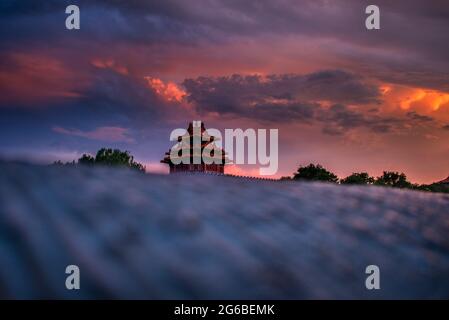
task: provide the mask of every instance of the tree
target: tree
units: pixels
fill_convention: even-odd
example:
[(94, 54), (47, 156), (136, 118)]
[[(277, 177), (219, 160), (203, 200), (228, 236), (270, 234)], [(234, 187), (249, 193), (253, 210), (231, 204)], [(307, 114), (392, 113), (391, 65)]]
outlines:
[(297, 180), (322, 181), (335, 183), (338, 182), (338, 177), (324, 168), (320, 165), (309, 164), (308, 166), (300, 166), (297, 171), (294, 175), (293, 180)]
[(369, 174), (365, 172), (360, 172), (362, 173), (353, 173), (349, 176), (341, 180), (341, 184), (372, 184), (376, 181), (375, 180), (373, 177), (369, 176)]
[(97, 153), (95, 157), (88, 154), (83, 154), (75, 163), (75, 161), (64, 163), (59, 160), (54, 162), (53, 165), (58, 166), (64, 166), (87, 165), (92, 166), (96, 165), (125, 167), (142, 172), (145, 172), (145, 166), (135, 161), (133, 156), (127, 151), (122, 151), (118, 149), (102, 148)]
[(427, 185), (423, 184), (416, 187), (417, 190), (425, 191), (430, 192), (449, 193), (449, 185), (442, 184), (438, 183), (432, 183), (434, 184)]
[(91, 165), (95, 164), (95, 158), (89, 155), (85, 154), (84, 153), (82, 157), (78, 159), (78, 164), (87, 165)]
[(384, 171), (382, 176), (378, 177), (375, 181), (374, 185), (386, 186), (398, 188), (412, 188), (414, 185), (408, 181), (406, 175), (403, 173), (388, 171)]
[(97, 153), (95, 157), (87, 154), (83, 154), (81, 158), (78, 159), (77, 164), (82, 165), (93, 165), (116, 166), (125, 167), (142, 172), (145, 172), (145, 167), (141, 164), (135, 161), (133, 156), (127, 151), (122, 151), (118, 149), (102, 148)]
[(64, 163), (60, 160), (56, 160), (58, 161), (54, 161), (52, 165), (54, 166), (58, 166), (62, 167), (67, 166), (74, 166), (76, 164), (75, 161), (70, 162), (66, 162)]

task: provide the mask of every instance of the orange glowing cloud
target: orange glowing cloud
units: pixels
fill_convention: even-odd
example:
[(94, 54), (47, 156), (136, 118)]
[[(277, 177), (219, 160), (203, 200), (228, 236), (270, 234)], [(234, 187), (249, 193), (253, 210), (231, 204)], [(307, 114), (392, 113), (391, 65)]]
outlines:
[(391, 84), (384, 84), (379, 87), (385, 104), (383, 105), (384, 111), (391, 112), (398, 111), (415, 111), (422, 114), (431, 115), (436, 118), (441, 118), (444, 109), (449, 106), (449, 93), (435, 90)]
[(438, 93), (438, 95), (433, 98), (432, 106), (434, 111), (436, 111), (440, 109), (440, 107), (449, 103), (449, 94), (442, 93)]
[(417, 102), (421, 100), (426, 96), (426, 92), (422, 89), (414, 89), (409, 95), (403, 98), (404, 99), (400, 101), (400, 105), (401, 109), (407, 110), (410, 109), (412, 103), (413, 103)]
[(433, 90), (428, 90), (417, 88), (419, 89), (413, 89), (411, 93), (404, 98), (400, 103), (400, 107), (405, 110), (410, 109), (413, 104), (418, 104), (427, 106), (429, 109), (429, 111), (436, 111), (444, 104), (449, 103), (449, 94)]
[(170, 82), (164, 83), (161, 79), (149, 77), (144, 77), (147, 82), (149, 86), (152, 90), (166, 101), (175, 102), (181, 102), (186, 95), (185, 91), (174, 83)]
[(124, 75), (128, 75), (128, 73), (129, 73), (127, 68), (118, 64), (114, 59), (102, 59), (96, 58), (91, 61), (91, 63), (94, 67), (102, 69), (109, 69), (113, 70), (118, 73)]
[(391, 93), (392, 87), (389, 85), (383, 85), (379, 87), (380, 91), (383, 94), (381, 95), (385, 95), (389, 93), (390, 91)]

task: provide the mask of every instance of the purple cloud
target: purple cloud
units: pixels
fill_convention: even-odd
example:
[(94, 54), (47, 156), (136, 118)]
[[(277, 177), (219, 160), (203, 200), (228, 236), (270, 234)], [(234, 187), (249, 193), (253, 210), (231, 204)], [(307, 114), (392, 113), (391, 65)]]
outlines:
[(84, 131), (77, 129), (68, 129), (61, 127), (56, 126), (52, 128), (54, 132), (62, 134), (81, 137), (89, 139), (110, 142), (120, 142), (133, 143), (136, 141), (129, 135), (129, 129), (120, 127), (99, 127), (91, 131)]

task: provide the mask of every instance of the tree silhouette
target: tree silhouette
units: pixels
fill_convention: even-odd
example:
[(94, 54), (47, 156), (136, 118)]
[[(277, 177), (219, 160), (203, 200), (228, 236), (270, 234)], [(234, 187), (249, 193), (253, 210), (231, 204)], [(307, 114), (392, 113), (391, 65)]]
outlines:
[(349, 176), (341, 180), (341, 184), (372, 184), (376, 181), (375, 180), (373, 177), (369, 176), (369, 174), (365, 172), (360, 172), (362, 173), (353, 173)]
[(449, 186), (448, 184), (432, 183), (434, 184), (425, 185), (425, 184), (417, 186), (416, 189), (423, 191), (432, 192), (449, 193)]
[(398, 188), (413, 188), (414, 186), (413, 184), (408, 181), (406, 175), (403, 173), (388, 171), (384, 171), (382, 176), (378, 177), (374, 183), (376, 185), (393, 187)]
[(308, 166), (300, 166), (295, 174), (294, 173), (293, 179), (296, 180), (320, 181), (330, 182), (334, 183), (338, 182), (338, 177), (324, 168), (319, 164), (315, 165), (310, 163)]
[(64, 163), (60, 160), (56, 160), (58, 161), (54, 161), (52, 165), (57, 166), (74, 166), (76, 165), (75, 161), (68, 162)]
[(85, 154), (84, 153), (82, 157), (78, 159), (78, 164), (87, 165), (91, 165), (95, 164), (95, 158), (89, 155)]
[(145, 166), (135, 161), (133, 156), (127, 151), (122, 151), (118, 149), (102, 148), (97, 153), (95, 157), (88, 154), (83, 154), (75, 163), (75, 161), (64, 163), (59, 160), (54, 162), (53, 165), (58, 166), (71, 166), (82, 165), (93, 166), (95, 165), (112, 166), (129, 168), (141, 172), (145, 172)]
[(83, 164), (90, 164), (110, 166), (116, 166), (127, 167), (139, 171), (145, 172), (145, 167), (141, 164), (134, 161), (134, 157), (127, 151), (122, 151), (118, 149), (102, 148), (97, 153), (94, 160), (90, 155), (83, 155), (78, 161), (78, 163)]

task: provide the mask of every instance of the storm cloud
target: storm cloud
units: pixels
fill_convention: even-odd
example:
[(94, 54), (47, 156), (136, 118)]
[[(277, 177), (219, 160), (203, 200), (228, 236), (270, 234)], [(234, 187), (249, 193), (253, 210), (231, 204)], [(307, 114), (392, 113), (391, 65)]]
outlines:
[[(365, 9), (372, 2), (355, 0), (334, 2), (310, 0), (296, 1), (292, 0), (270, 1), (183, 1), (179, 0), (159, 1), (129, 1), (103, 0), (93, 1), (83, 0), (77, 1), (82, 13), (82, 27), (76, 35), (69, 34), (62, 28), (65, 17), (64, 8), (72, 2), (51, 0), (40, 3), (29, 0), (19, 1), (3, 0), (0, 5), (0, 30), (1, 46), (5, 48), (16, 48), (30, 43), (39, 44), (44, 33), (48, 46), (86, 47), (87, 42), (98, 41), (102, 44), (121, 42), (131, 45), (160, 46), (177, 44), (183, 46), (204, 46), (212, 44), (230, 44), (265, 38), (269, 41), (280, 39), (290, 39), (294, 41), (304, 41), (306, 45), (314, 46), (323, 39), (334, 40), (326, 45), (329, 53), (349, 61), (380, 79), (402, 83), (417, 84), (424, 78), (432, 88), (447, 90), (449, 63), (446, 59), (449, 55), (449, 7), (445, 0), (415, 1), (404, 0), (394, 1), (380, 0), (375, 3), (381, 8), (381, 30), (369, 33), (364, 29)], [(378, 69), (380, 62), (384, 67)]]
[[(319, 123), (323, 126), (323, 133), (341, 134), (346, 130), (361, 127), (366, 127), (377, 132), (387, 132), (398, 120), (364, 112), (363, 106), (381, 103), (381, 96), (379, 88), (375, 85), (364, 81), (362, 77), (340, 70), (326, 70), (304, 75), (290, 74), (260, 76), (256, 75), (246, 76), (236, 74), (228, 77), (202, 77), (184, 80), (183, 84), (186, 89), (188, 101), (196, 106), (199, 113), (205, 114), (212, 112), (276, 123), (290, 122)], [(357, 104), (361, 109), (347, 107), (347, 104)], [(331, 106), (322, 105), (326, 103)]]

